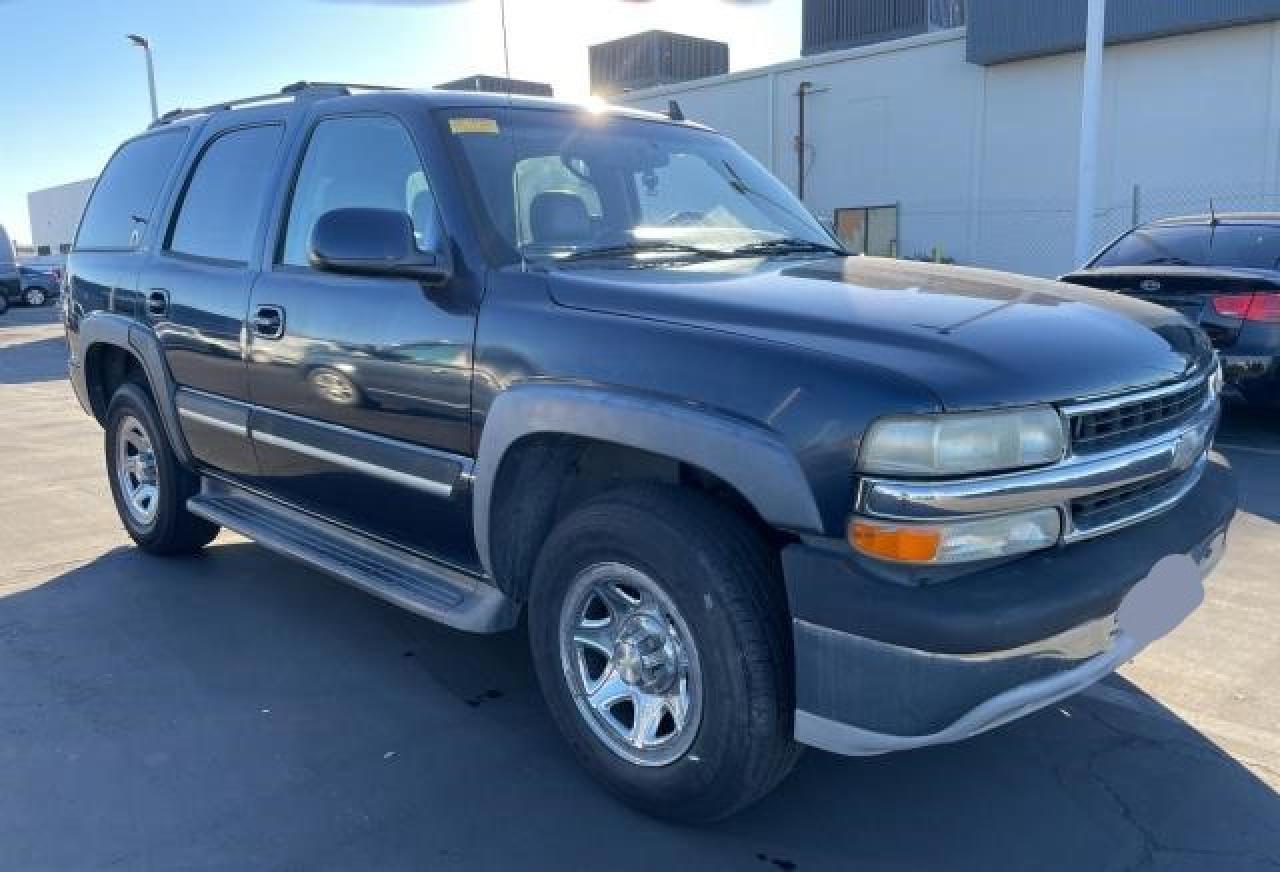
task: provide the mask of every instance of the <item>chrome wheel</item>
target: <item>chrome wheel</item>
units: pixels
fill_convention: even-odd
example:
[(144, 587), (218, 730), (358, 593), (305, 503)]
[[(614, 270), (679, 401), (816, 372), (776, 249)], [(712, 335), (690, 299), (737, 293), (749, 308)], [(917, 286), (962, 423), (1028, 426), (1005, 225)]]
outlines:
[(159, 509), (160, 483), (158, 479), (156, 461), (150, 437), (141, 422), (132, 415), (123, 415), (118, 425), (116, 444), (116, 475), (123, 503), (133, 521), (144, 528), (154, 523)]
[(26, 303), (30, 306), (40, 306), (44, 305), (46, 298), (45, 292), (42, 288), (36, 287), (31, 287), (26, 292)]
[(702, 681), (697, 650), (685, 621), (667, 594), (644, 572), (624, 564), (606, 563), (588, 566), (571, 583), (562, 604), (560, 623), (560, 655), (562, 670), (580, 714), (600, 740), (616, 755), (641, 766), (660, 766), (674, 762), (686, 752), (696, 736), (701, 717)]

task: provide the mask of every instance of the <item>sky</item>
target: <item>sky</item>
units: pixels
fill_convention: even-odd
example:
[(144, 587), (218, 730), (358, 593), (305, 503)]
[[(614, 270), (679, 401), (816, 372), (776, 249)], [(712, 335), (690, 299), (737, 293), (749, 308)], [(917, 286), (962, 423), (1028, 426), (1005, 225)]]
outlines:
[[(499, 0), (15, 0), (0, 0), (0, 178), (0, 222), (18, 242), (30, 242), (26, 192), (96, 175), (119, 142), (147, 126), (149, 110), (143, 53), (124, 38), (127, 33), (143, 33), (153, 46), (160, 111), (267, 92), (301, 79), (425, 87), (476, 73), (503, 74)], [(551, 82), (558, 97), (579, 98), (588, 95), (587, 49), (589, 45), (649, 29), (669, 30), (729, 42), (731, 70), (748, 69), (797, 57), (800, 49), (800, 0), (506, 0), (512, 77)]]

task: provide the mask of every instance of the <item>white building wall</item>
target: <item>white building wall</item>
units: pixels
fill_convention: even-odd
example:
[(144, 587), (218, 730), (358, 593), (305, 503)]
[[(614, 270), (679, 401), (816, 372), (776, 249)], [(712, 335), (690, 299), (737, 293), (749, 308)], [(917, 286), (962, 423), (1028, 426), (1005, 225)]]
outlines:
[[(828, 218), (835, 208), (900, 203), (899, 253), (908, 256), (937, 249), (958, 261), (1050, 276), (1071, 269), (1082, 59), (1080, 52), (982, 68), (965, 62), (963, 31), (954, 30), (810, 58), (758, 70), (619, 97), (629, 105), (661, 111), (676, 98), (687, 116), (729, 133), (794, 189), (798, 85), (808, 80), (816, 91), (808, 98), (806, 204)], [(1106, 50), (1096, 240), (1099, 245), (1131, 225), (1134, 185), (1141, 187), (1140, 218), (1207, 211), (1210, 196), (1218, 209), (1280, 209), (1280, 23), (1267, 23), (1111, 47)]]
[(91, 178), (29, 193), (27, 197), (29, 216), (31, 224), (31, 239), (34, 246), (48, 246), (54, 255), (59, 254), (59, 247), (73, 242), (77, 226), (95, 181)]

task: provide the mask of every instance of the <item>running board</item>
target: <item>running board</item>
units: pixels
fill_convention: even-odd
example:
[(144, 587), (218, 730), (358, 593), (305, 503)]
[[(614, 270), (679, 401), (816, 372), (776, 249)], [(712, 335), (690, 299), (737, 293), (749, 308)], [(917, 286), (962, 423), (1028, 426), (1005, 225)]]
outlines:
[(189, 512), (236, 532), (273, 551), (306, 564), (405, 609), (460, 630), (483, 633), (509, 630), (518, 620), (519, 606), (490, 583), (387, 545), (218, 480), (202, 476), (200, 493), (186, 501)]

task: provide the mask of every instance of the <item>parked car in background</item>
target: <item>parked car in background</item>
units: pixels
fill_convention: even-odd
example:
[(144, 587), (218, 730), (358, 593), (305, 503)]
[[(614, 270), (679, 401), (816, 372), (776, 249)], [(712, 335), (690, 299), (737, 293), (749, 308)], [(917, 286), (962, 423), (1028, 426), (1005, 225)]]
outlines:
[(1237, 213), (1166, 218), (1135, 228), (1112, 242), (1081, 270), (1063, 276), (1062, 281), (1114, 291), (1180, 311), (1204, 330), (1217, 350), (1223, 366), (1227, 396), (1262, 405), (1280, 405), (1280, 213)]
[(8, 311), (10, 299), (18, 299), (21, 295), (21, 277), (17, 267), (0, 262), (0, 315)]
[(20, 295), (21, 279), (18, 269), (13, 245), (3, 226), (0, 226), (0, 313), (7, 311), (10, 296)]
[(29, 266), (19, 266), (20, 287), (17, 295), (12, 301), (35, 307), (43, 306), (54, 302), (58, 297), (60, 281), (59, 271), (54, 268), (41, 268)]

